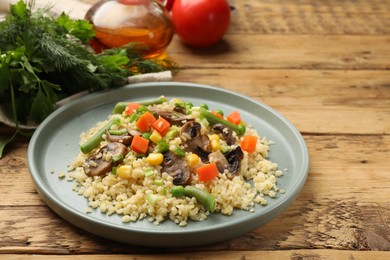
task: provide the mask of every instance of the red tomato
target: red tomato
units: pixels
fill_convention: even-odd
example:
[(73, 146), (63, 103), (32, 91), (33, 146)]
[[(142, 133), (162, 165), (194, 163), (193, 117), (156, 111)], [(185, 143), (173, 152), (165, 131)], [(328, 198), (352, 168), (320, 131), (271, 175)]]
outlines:
[(197, 47), (206, 47), (214, 44), (220, 40), (227, 30), (230, 22), (230, 8), (227, 0), (175, 0), (172, 9), (172, 19), (176, 33), (183, 41), (189, 45)]

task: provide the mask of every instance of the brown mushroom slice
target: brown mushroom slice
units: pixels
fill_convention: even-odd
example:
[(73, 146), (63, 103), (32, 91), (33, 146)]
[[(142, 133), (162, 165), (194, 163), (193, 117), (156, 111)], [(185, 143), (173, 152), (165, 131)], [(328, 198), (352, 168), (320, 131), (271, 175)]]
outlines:
[(230, 166), (228, 161), (224, 155), (219, 151), (217, 151), (210, 153), (208, 156), (209, 161), (211, 162), (215, 162), (219, 172), (223, 174), (225, 170), (229, 170)]
[(123, 155), (124, 157), (127, 153), (127, 148), (123, 143), (113, 142), (115, 143), (110, 143), (104, 146), (96, 153), (87, 158), (84, 164), (84, 169), (85, 173), (89, 176), (100, 176), (112, 171), (112, 168), (114, 164), (112, 160), (113, 156)]
[(110, 134), (109, 131), (106, 131), (106, 140), (111, 142), (113, 143), (117, 142), (119, 143), (123, 143), (125, 145), (130, 145), (133, 138), (133, 136), (128, 133), (119, 135)]
[(194, 121), (190, 121), (183, 125), (180, 133), (181, 137), (184, 140), (185, 150), (197, 154), (201, 158), (202, 162), (208, 162), (208, 155), (212, 152), (211, 147), (210, 140), (207, 135), (200, 135), (201, 126), (199, 122)]
[(237, 146), (235, 149), (225, 154), (225, 158), (226, 158), (229, 164), (229, 176), (227, 177), (234, 177), (234, 176), (239, 174), (241, 169), (241, 161), (243, 160), (244, 154), (240, 146)]
[(168, 121), (171, 125), (182, 126), (189, 121), (193, 121), (195, 119), (194, 118), (185, 114), (182, 110), (174, 108), (168, 108), (150, 107), (149, 110), (154, 114), (163, 118)]
[(163, 113), (157, 114), (161, 117), (168, 121), (171, 125), (182, 126), (188, 122), (193, 120), (195, 119), (191, 117), (181, 113), (176, 112), (172, 112), (170, 113)]
[(187, 185), (190, 181), (191, 174), (185, 159), (171, 152), (166, 152), (168, 153), (164, 153), (164, 157), (163, 161), (161, 165), (162, 167), (161, 172), (165, 172), (169, 175), (173, 177), (173, 184), (176, 185)]
[(233, 131), (228, 127), (220, 123), (218, 123), (213, 125), (212, 124), (212, 128), (217, 131), (221, 133), (223, 140), (229, 145), (233, 145), (237, 143), (238, 142), (238, 138), (233, 135)]

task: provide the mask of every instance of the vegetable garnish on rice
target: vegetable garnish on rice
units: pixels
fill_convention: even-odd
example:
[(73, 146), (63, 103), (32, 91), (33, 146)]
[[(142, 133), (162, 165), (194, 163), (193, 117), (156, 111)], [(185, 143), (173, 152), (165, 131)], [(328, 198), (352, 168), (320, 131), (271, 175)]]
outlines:
[(73, 190), (88, 199), (89, 213), (96, 209), (109, 215), (116, 214), (121, 215), (123, 223), (147, 218), (156, 225), (168, 218), (181, 226), (188, 225), (188, 220), (203, 221), (212, 213), (233, 214), (234, 208), (253, 212), (256, 204), (267, 205), (267, 197), (273, 198), (284, 191), (277, 186), (277, 178), (283, 175), (277, 164), (268, 160), (269, 143), (265, 137), (260, 137), (255, 128), (245, 122), (239, 111), (230, 111), (210, 110), (206, 104), (197, 105), (175, 98), (169, 100), (162, 96), (155, 99), (136, 102), (121, 102), (116, 105), (106, 121), (98, 122), (96, 126), (81, 134), (80, 139), (80, 153), (69, 168), (69, 178), (75, 181)]

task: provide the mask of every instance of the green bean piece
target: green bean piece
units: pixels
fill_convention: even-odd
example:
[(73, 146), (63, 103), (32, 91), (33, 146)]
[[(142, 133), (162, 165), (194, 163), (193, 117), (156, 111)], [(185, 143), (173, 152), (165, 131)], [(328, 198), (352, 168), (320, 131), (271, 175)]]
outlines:
[(127, 133), (128, 131), (127, 129), (123, 128), (121, 129), (116, 130), (112, 129), (109, 129), (108, 132), (113, 135), (123, 135)]
[(118, 124), (122, 121), (117, 117), (113, 117), (106, 125), (94, 134), (91, 138), (81, 145), (80, 146), (80, 150), (85, 154), (90, 152), (94, 149), (99, 146), (100, 143), (103, 139), (103, 134), (108, 130), (115, 124)]
[(132, 113), (129, 118), (130, 119), (128, 119), (130, 123), (131, 123), (138, 120), (139, 116), (137, 113)]
[(184, 189), (184, 195), (188, 197), (193, 197), (209, 211), (212, 212), (214, 212), (215, 208), (215, 197), (211, 194), (204, 190), (198, 188), (194, 186), (186, 186)]
[[(145, 100), (141, 101), (136, 101), (132, 102), (135, 103), (145, 106), (159, 104), (161, 104), (167, 101), (168, 100), (164, 97), (162, 95), (161, 97), (154, 99)], [(130, 102), (118, 102), (115, 106), (113, 110), (113, 114), (121, 114), (126, 108), (129, 103)]]
[(245, 134), (246, 130), (246, 126), (244, 124), (240, 123), (239, 125), (238, 123), (238, 126), (240, 133)]
[(149, 111), (147, 107), (144, 105), (139, 106), (136, 110), (136, 112), (138, 112), (142, 114), (147, 111)]
[(171, 188), (171, 192), (173, 197), (180, 197), (184, 196), (184, 187), (180, 185), (178, 186), (174, 186)]
[(228, 127), (239, 135), (243, 135), (245, 132), (245, 128), (230, 122), (213, 114), (209, 111), (204, 109), (200, 109), (200, 115), (204, 117), (209, 123), (214, 124), (216, 123), (220, 123)]
[(176, 147), (174, 151), (174, 153), (180, 157), (184, 157), (185, 155), (185, 151), (179, 147)]

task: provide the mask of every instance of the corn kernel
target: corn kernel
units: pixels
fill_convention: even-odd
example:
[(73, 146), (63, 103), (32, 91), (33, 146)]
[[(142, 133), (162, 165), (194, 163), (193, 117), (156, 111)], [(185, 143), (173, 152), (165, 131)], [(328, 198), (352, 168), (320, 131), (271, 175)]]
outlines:
[(147, 162), (152, 165), (160, 165), (163, 161), (163, 155), (160, 153), (150, 153), (146, 159)]
[(121, 178), (125, 179), (129, 179), (131, 177), (132, 169), (130, 165), (124, 165), (120, 166), (117, 170), (117, 175)]
[(213, 151), (221, 150), (221, 148), (222, 148), (220, 143), (219, 140), (211, 140), (211, 147)]
[(220, 138), (218, 134), (211, 134), (213, 135), (209, 135), (210, 142), (211, 141), (215, 140), (219, 141), (220, 139)]
[(199, 156), (195, 154), (189, 154), (186, 158), (186, 159), (188, 166), (192, 167), (198, 164), (199, 162)]
[(160, 133), (159, 133), (155, 130), (154, 130), (151, 135), (150, 138), (150, 139), (153, 143), (157, 143), (161, 141), (162, 139), (162, 137)]

